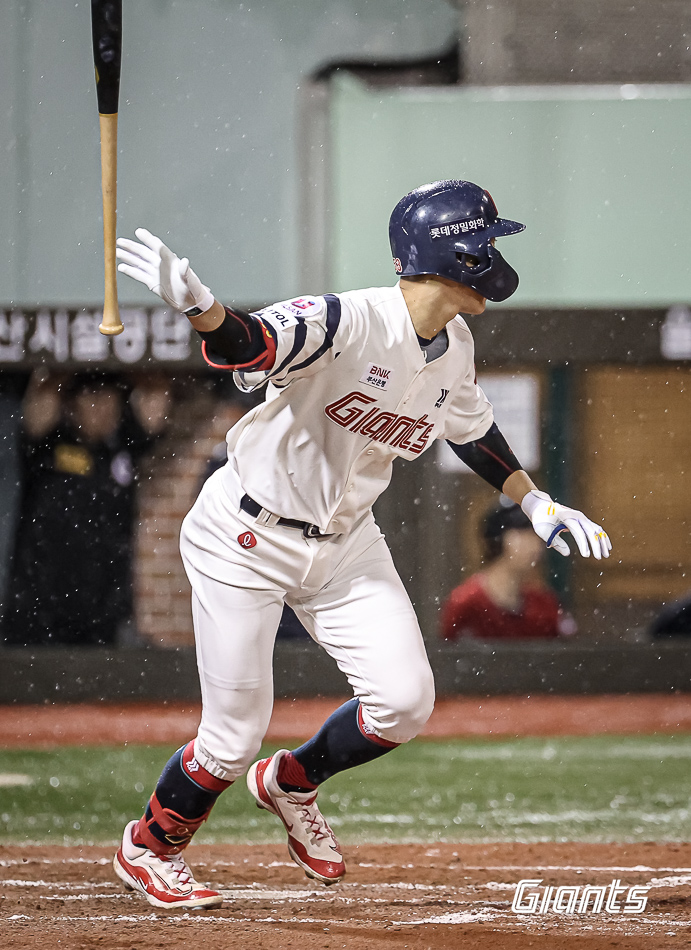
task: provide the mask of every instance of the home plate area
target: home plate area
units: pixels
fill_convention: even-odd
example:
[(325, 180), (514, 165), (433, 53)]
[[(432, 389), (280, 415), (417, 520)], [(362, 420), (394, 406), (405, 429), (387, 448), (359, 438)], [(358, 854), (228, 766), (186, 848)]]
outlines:
[[(284, 848), (276, 845), (192, 846), (187, 854), (198, 878), (223, 892), (225, 903), (219, 910), (183, 912), (155, 910), (139, 896), (124, 891), (111, 870), (112, 850), (99, 847), (1, 847), (0, 945), (7, 950), (29, 947), (109, 948), (143, 950), (203, 945), (206, 950), (225, 948), (350, 948), (469, 948), (535, 948), (592, 950), (609, 947), (663, 950), (691, 945), (691, 844), (438, 844), (432, 845), (365, 845), (347, 848), (348, 874), (344, 882), (328, 888), (310, 881), (290, 862)], [(518, 882), (527, 879), (540, 882), (531, 892), (544, 894), (544, 888), (601, 886), (644, 887), (647, 900), (643, 913), (622, 913), (626, 892), (612, 905), (615, 911), (554, 913), (551, 903), (544, 913), (518, 914), (511, 909)]]

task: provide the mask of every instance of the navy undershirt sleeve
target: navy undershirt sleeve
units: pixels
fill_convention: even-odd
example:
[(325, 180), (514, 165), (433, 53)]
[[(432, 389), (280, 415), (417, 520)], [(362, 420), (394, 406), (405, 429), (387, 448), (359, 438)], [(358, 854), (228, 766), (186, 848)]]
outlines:
[(480, 439), (461, 445), (448, 441), (449, 445), (456, 455), (473, 471), (498, 490), (501, 491), (506, 480), (513, 472), (521, 470), (521, 465), (495, 423), (493, 423), (487, 433)]

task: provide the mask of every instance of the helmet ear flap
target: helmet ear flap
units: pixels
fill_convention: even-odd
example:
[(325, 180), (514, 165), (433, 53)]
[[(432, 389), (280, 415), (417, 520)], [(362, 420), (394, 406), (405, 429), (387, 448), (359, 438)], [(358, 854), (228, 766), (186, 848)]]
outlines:
[(491, 301), (500, 302), (506, 299), (514, 293), (518, 286), (519, 280), (518, 275), (494, 246), (488, 245), (487, 250), (489, 261), (489, 266), (479, 273), (471, 273), (462, 281)]

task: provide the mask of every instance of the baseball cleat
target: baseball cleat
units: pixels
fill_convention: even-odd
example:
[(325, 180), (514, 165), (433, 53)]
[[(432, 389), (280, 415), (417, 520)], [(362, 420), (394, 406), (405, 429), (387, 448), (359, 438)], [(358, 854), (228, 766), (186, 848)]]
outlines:
[(282, 791), (276, 779), (279, 762), (288, 750), (280, 750), (271, 757), (254, 763), (247, 773), (247, 784), (259, 807), (267, 810), (281, 819), (288, 834), (288, 847), (291, 857), (305, 872), (307, 876), (329, 885), (338, 882), (345, 874), (345, 865), (338, 842), (316, 803), (317, 792), (300, 793)]
[(197, 882), (182, 855), (157, 855), (148, 849), (134, 845), (132, 841), (132, 830), (138, 822), (132, 821), (125, 828), (122, 844), (113, 861), (114, 870), (127, 889), (137, 891), (143, 895), (149, 903), (158, 908), (180, 907), (185, 908), (209, 908), (221, 906), (224, 898), (217, 892), (204, 887)]

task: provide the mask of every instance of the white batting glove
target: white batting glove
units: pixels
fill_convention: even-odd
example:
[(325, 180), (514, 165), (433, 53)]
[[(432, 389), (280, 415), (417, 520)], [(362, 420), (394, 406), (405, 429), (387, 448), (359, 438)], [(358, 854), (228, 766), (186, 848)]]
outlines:
[(562, 505), (556, 502), (545, 492), (532, 490), (522, 499), (521, 508), (530, 520), (537, 535), (545, 541), (548, 547), (553, 548), (564, 556), (569, 556), (570, 550), (565, 540), (559, 536), (563, 531), (570, 531), (582, 556), (589, 557), (591, 549), (595, 559), (608, 558), (612, 545), (605, 531), (579, 511)]
[(141, 243), (124, 238), (117, 238), (116, 256), (121, 262), (118, 266), (119, 271), (141, 282), (176, 310), (183, 311), (197, 308), (203, 313), (214, 304), (214, 298), (208, 287), (204, 286), (190, 266), (187, 258), (180, 259), (157, 237), (144, 228), (137, 228), (135, 234)]

